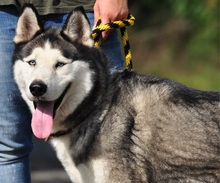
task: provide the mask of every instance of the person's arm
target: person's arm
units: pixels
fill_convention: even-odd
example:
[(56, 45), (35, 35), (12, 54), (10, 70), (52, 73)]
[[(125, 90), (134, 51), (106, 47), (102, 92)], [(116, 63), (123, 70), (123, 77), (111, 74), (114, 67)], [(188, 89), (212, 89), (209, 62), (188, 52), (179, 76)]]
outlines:
[[(101, 20), (103, 24), (118, 20), (123, 20), (127, 18), (129, 12), (128, 7), (127, 0), (96, 0), (94, 7), (94, 18), (95, 16), (94, 24), (94, 26), (100, 17), (101, 19)], [(102, 40), (104, 40), (107, 38), (108, 34), (108, 32), (106, 31), (102, 33)]]

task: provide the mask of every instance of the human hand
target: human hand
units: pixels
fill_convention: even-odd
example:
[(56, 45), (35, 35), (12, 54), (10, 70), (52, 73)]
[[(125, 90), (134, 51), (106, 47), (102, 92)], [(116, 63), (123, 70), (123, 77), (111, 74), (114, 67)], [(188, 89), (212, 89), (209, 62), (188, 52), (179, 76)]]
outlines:
[[(94, 26), (101, 17), (101, 21), (103, 25), (104, 24), (114, 21), (118, 20), (122, 20), (127, 19), (129, 11), (128, 8), (127, 0), (96, 0), (94, 7)], [(109, 31), (106, 31), (102, 32), (102, 41), (106, 39), (109, 33)]]

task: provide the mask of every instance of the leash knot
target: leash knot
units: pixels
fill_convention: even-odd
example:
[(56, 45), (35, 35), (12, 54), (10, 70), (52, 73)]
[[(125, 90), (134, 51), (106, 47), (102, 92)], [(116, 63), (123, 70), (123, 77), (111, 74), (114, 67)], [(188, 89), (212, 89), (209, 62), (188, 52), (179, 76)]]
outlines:
[(120, 28), (121, 36), (124, 49), (125, 57), (125, 65), (128, 70), (132, 70), (132, 59), (130, 46), (129, 41), (128, 33), (126, 29), (126, 26), (130, 26), (134, 25), (135, 19), (132, 15), (129, 14), (127, 19), (125, 20), (119, 20), (105, 24), (103, 24), (101, 23), (101, 19), (99, 19), (93, 31), (92, 30), (92, 35), (91, 35), (94, 40), (94, 43), (95, 47), (100, 47), (101, 41), (101, 34), (103, 31), (117, 29), (115, 28)]

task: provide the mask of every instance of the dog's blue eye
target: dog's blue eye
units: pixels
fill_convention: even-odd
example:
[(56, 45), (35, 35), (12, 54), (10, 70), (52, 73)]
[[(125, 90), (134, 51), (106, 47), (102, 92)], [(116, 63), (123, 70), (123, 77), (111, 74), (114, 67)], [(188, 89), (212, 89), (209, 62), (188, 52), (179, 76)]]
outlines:
[(62, 66), (66, 65), (66, 63), (60, 62), (58, 62), (55, 66), (56, 68), (60, 67), (64, 67)]
[(31, 60), (27, 62), (29, 65), (34, 66), (36, 65), (36, 61), (35, 60)]

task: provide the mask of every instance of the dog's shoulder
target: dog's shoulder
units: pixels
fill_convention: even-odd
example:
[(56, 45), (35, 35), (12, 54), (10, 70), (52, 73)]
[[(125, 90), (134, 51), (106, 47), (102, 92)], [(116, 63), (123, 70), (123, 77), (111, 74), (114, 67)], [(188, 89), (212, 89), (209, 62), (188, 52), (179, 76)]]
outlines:
[(204, 104), (211, 104), (209, 105), (220, 107), (220, 92), (214, 91), (204, 91), (188, 87), (173, 80), (157, 76), (149, 75), (138, 74), (138, 73), (131, 71), (125, 70), (115, 73), (112, 79), (110, 86), (114, 91), (123, 96), (122, 98), (125, 99), (124, 95), (129, 96), (129, 100), (140, 98), (139, 103), (143, 103), (144, 100), (147, 100), (149, 102), (163, 102), (167, 101), (176, 105), (182, 105), (190, 107), (197, 106), (201, 106)]

